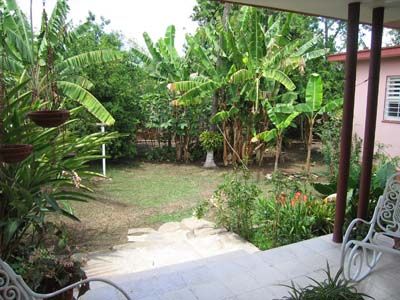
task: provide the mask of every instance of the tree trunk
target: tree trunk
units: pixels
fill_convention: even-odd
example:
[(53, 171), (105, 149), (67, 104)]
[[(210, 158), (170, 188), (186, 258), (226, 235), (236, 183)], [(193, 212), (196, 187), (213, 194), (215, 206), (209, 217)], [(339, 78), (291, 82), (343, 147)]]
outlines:
[(189, 149), (190, 141), (190, 137), (187, 133), (184, 138), (184, 143), (183, 152), (184, 162), (187, 163), (190, 161), (190, 153)]
[(175, 139), (176, 156), (176, 158), (177, 162), (181, 161), (182, 155), (182, 151), (181, 147), (182, 149), (181, 137), (177, 135)]
[(275, 159), (274, 168), (274, 172), (278, 171), (279, 160), (281, 152), (282, 144), (282, 136), (278, 136), (277, 139), (276, 144)]
[(225, 120), (223, 123), (223, 132), (224, 136), (223, 145), (223, 160), (224, 166), (228, 166), (229, 163), (228, 158), (228, 147), (227, 140), (229, 140), (229, 127), (227, 126)]
[(206, 168), (216, 168), (217, 166), (214, 161), (214, 152), (212, 151), (207, 151), (206, 161), (204, 162), (203, 167)]
[(310, 121), (309, 124), (309, 128), (307, 146), (307, 151), (306, 168), (306, 173), (308, 174), (310, 173), (311, 163), (311, 154), (313, 138), (313, 121)]

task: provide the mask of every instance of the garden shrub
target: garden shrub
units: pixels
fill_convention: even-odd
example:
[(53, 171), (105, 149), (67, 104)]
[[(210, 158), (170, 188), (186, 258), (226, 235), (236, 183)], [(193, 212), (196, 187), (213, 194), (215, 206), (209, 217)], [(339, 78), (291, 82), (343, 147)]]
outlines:
[(145, 156), (145, 159), (149, 161), (162, 162), (175, 162), (176, 160), (176, 155), (175, 148), (170, 146), (162, 146), (164, 147), (159, 147), (153, 148), (148, 151)]
[(221, 225), (248, 240), (252, 239), (254, 232), (253, 220), (259, 198), (263, 192), (254, 184), (250, 182), (249, 174), (245, 171), (244, 174), (236, 173), (226, 176), (224, 182), (218, 188), (211, 200), (216, 208), (217, 212), (216, 211), (217, 224)]
[(256, 217), (257, 229), (258, 233), (255, 242), (260, 248), (264, 249), (272, 247), (276, 247), (301, 241), (325, 234), (331, 232), (333, 225), (333, 218), (334, 212), (333, 205), (302, 193), (298, 191), (287, 196), (283, 194), (277, 198), (266, 198), (261, 200), (258, 204)]
[(194, 210), (193, 214), (198, 218), (204, 217), (210, 208), (215, 210), (215, 216), (217, 224), (226, 228), (227, 229), (236, 233), (248, 240), (252, 239), (255, 232), (255, 227), (253, 221), (258, 201), (262, 194), (262, 192), (255, 184), (251, 182), (250, 176), (247, 171), (243, 171), (243, 173), (237, 171), (232, 174), (225, 175), (224, 181), (217, 189), (209, 201), (205, 201), (199, 204)]
[(200, 141), (203, 148), (207, 151), (213, 151), (218, 149), (222, 146), (223, 142), (223, 137), (220, 133), (209, 131), (203, 131), (200, 135)]
[(203, 202), (194, 210), (194, 215), (202, 218), (210, 207), (214, 208), (217, 224), (222, 226), (238, 234), (253, 243), (261, 249), (276, 247), (330, 233), (333, 227), (334, 208), (333, 204), (315, 197), (311, 192), (311, 187), (307, 182), (288, 177), (279, 173), (273, 174), (271, 181), (272, 189), (266, 196), (252, 180), (248, 172), (242, 173), (237, 172), (226, 176), (224, 183), (220, 185), (209, 202)]

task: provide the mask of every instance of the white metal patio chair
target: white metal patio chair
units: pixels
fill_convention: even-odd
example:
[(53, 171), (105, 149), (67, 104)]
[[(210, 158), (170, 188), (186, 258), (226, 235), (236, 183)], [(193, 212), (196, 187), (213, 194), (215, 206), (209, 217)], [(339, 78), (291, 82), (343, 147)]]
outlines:
[[(347, 229), (342, 246), (341, 261), (341, 266), (343, 270), (343, 275), (346, 280), (358, 282), (367, 277), (377, 264), (384, 253), (390, 253), (400, 255), (400, 251), (382, 243), (382, 236), (393, 238), (400, 238), (400, 172), (390, 177), (387, 182), (383, 195), (379, 199), (373, 215), (372, 220), (368, 222), (359, 218), (353, 220)], [(362, 223), (370, 226), (367, 234), (361, 241), (350, 239), (356, 225)]]
[(92, 278), (84, 280), (77, 282), (55, 292), (47, 294), (40, 294), (33, 291), (31, 289), (25, 282), (21, 276), (16, 274), (14, 271), (7, 263), (0, 259), (0, 300), (32, 300), (47, 299), (61, 294), (65, 292), (75, 288), (83, 284), (91, 282), (102, 282), (113, 287), (121, 293), (126, 299), (131, 300), (128, 294), (120, 287), (114, 283), (108, 280), (100, 278)]

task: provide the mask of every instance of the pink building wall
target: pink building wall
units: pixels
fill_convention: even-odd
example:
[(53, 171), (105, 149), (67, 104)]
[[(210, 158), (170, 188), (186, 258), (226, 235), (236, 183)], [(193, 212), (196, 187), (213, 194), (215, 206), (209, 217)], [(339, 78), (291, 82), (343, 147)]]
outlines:
[[(375, 144), (381, 143), (386, 145), (385, 151), (391, 156), (400, 156), (400, 122), (386, 121), (384, 119), (384, 114), (386, 91), (386, 86), (387, 76), (400, 75), (400, 57), (395, 58), (382, 58), (380, 77), (379, 92), (378, 109), (377, 114)], [(358, 60), (357, 71), (355, 103), (354, 119), (353, 132), (363, 139), (364, 135), (366, 108), (368, 83), (369, 61), (367, 60)]]

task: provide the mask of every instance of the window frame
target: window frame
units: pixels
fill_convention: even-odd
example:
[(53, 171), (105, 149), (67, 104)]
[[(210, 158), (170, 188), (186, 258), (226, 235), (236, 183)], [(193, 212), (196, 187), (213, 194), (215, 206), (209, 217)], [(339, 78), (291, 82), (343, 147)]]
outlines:
[[(400, 123), (400, 75), (390, 75), (386, 77), (386, 81), (385, 86), (386, 87), (385, 94), (384, 102), (383, 117), (383, 122), (387, 122)], [(389, 100), (389, 95), (390, 89), (389, 85), (391, 82), (393, 78), (398, 80), (399, 86), (399, 94), (398, 99), (394, 100)], [(389, 101), (393, 102), (397, 101), (398, 105), (398, 113), (397, 111), (398, 116), (397, 117), (391, 116), (388, 115), (388, 109)]]

